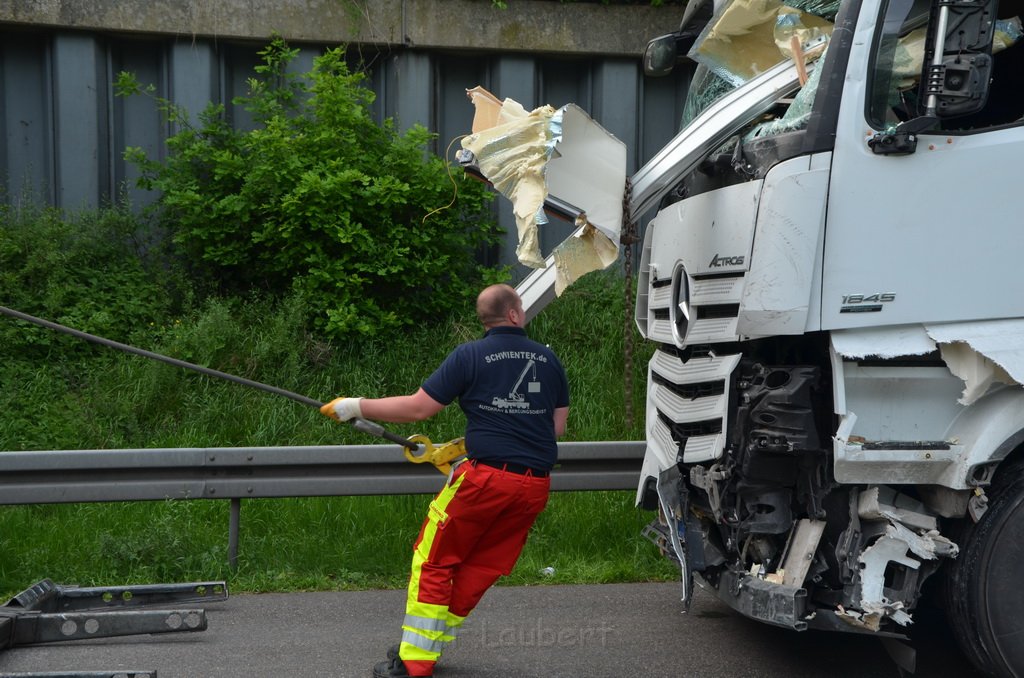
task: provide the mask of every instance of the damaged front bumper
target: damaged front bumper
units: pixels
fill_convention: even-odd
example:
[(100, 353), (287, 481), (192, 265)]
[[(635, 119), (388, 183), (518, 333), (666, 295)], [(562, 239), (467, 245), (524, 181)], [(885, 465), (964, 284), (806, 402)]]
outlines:
[[(811, 628), (836, 631), (868, 632), (893, 637), (903, 637), (893, 629), (908, 626), (924, 580), (937, 568), (939, 558), (956, 558), (959, 547), (938, 531), (935, 517), (907, 506), (907, 498), (884, 486), (852, 492), (851, 503), (854, 512), (835, 549), (842, 575), (842, 585), (830, 587), (812, 564), (824, 561), (819, 550), (829, 544), (821, 539), (825, 522), (801, 518), (786, 537), (786, 550), (775, 567), (743, 557), (746, 549), (722, 555), (714, 539), (708, 539), (714, 528), (694, 515), (678, 515), (686, 501), (661, 496), (662, 512), (644, 533), (670, 558), (680, 564), (684, 585), (684, 602), (689, 602), (689, 581), (695, 572), (715, 590), (719, 598), (743, 615), (762, 622), (799, 631)], [(674, 467), (663, 474), (669, 488), (678, 472)]]

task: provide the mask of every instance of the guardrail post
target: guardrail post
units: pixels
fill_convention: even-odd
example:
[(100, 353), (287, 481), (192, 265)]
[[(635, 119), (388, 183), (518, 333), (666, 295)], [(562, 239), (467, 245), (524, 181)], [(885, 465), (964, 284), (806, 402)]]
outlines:
[(231, 498), (230, 503), (229, 533), (228, 552), (229, 566), (232, 571), (237, 570), (240, 521), (241, 499), (237, 498)]

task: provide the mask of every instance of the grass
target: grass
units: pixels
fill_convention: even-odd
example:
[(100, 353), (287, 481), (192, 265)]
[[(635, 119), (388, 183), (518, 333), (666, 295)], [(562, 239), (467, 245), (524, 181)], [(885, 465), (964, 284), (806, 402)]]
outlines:
[[(0, 540), (0, 588), (8, 597), (45, 577), (61, 583), (94, 586), (226, 579), (232, 591), (346, 590), (403, 587), (407, 579), (411, 548), (430, 498), (426, 496), (395, 496), (252, 500), (243, 502), (238, 568), (232, 572), (227, 563), (228, 504), (224, 501), (155, 502), (4, 507), (0, 512), (4, 532)], [(633, 507), (631, 492), (555, 493), (536, 525), (517, 566), (502, 584), (599, 583), (672, 579), (678, 574), (639, 533), (649, 517)], [(553, 576), (540, 572), (550, 566)]]
[[(430, 496), (398, 496), (250, 500), (243, 503), (238, 569), (227, 568), (228, 503), (220, 500), (0, 507), (0, 592), (16, 593), (44, 576), (66, 584), (109, 585), (225, 579), (234, 591), (323, 590), (404, 586), (411, 549)], [(152, 361), (96, 347), (85, 352), (68, 337), (58, 342), (48, 361), (5, 360), (0, 367), (0, 450), (364, 444), (377, 441), (291, 401)], [(276, 304), (255, 300), (214, 300), (187, 317), (134, 333), (136, 345), (324, 400), (340, 395), (382, 396), (413, 391), (455, 344), (480, 335), (471, 316), (447, 319), (413, 333), (347, 343), (329, 343), (305, 333), (300, 300)], [(643, 385), (650, 347), (638, 342), (633, 378), (635, 422), (624, 419), (622, 281), (616, 275), (591, 273), (530, 323), (530, 336), (554, 347), (569, 374), (573, 401), (566, 440), (642, 440)], [(504, 581), (515, 584), (632, 581), (673, 578), (677, 574), (639, 534), (650, 516), (633, 508), (633, 492), (554, 493), (513, 574)], [(457, 407), (450, 407), (426, 423), (388, 426), (401, 436), (422, 432), (438, 442), (461, 436), (464, 419)], [(74, 345), (73, 359), (62, 359), (61, 347)], [(554, 576), (539, 573), (551, 566)]]

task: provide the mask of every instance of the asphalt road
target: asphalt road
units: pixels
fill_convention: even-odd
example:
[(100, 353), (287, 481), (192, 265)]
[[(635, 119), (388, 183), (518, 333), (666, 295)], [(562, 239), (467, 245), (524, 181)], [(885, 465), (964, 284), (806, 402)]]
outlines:
[[(731, 678), (763, 676), (850, 678), (898, 678), (901, 674), (877, 638), (820, 632), (797, 633), (749, 621), (700, 589), (689, 613), (682, 614), (676, 583), (579, 586), (496, 587), (488, 593), (436, 670), (437, 678), (577, 678), (672, 677)], [(0, 653), (0, 676), (29, 672), (132, 670), (156, 671), (160, 678), (369, 677), (373, 666), (397, 638), (403, 613), (404, 591), (351, 592), (239, 595), (207, 606), (208, 630), (201, 632), (88, 640), (13, 648)], [(917, 677), (975, 676), (940, 625), (921, 619), (918, 628), (927, 638), (918, 642)]]

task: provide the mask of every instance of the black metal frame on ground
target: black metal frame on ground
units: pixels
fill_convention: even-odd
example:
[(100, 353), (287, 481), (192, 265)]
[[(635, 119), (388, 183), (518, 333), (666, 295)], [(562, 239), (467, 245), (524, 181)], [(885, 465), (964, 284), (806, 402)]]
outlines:
[[(228, 589), (224, 581), (128, 586), (96, 587), (66, 586), (44, 579), (17, 595), (0, 608), (0, 650), (23, 645), (116, 636), (204, 631), (207, 627), (205, 609), (192, 607), (186, 608), (171, 607), (180, 604), (219, 602), (228, 599)], [(131, 676), (135, 678), (156, 678), (156, 672), (115, 670), (108, 672), (68, 672), (59, 674), (62, 678), (97, 678), (101, 676)], [(33, 674), (25, 674), (37, 678), (55, 678), (58, 674)]]

